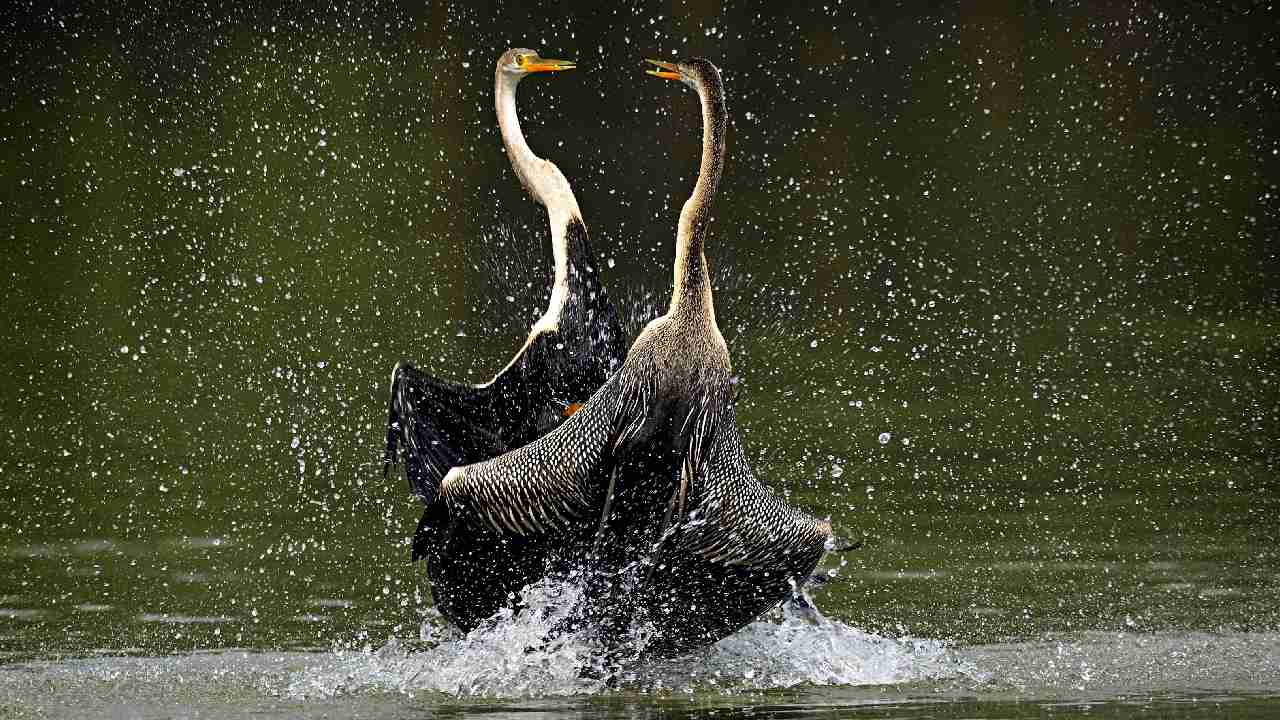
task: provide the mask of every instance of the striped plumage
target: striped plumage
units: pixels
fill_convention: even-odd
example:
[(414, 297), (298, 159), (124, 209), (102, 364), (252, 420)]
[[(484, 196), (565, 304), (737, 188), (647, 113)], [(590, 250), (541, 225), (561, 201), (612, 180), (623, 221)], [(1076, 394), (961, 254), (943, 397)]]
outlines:
[[(578, 571), (589, 592), (577, 621), (590, 624), (619, 656), (670, 656), (724, 637), (785, 599), (809, 578), (832, 537), (830, 525), (788, 505), (752, 475), (742, 448), (733, 407), (728, 350), (716, 324), (703, 245), (722, 165), (727, 117), (719, 71), (705, 59), (676, 64), (658, 63), (661, 77), (681, 80), (699, 92), (703, 113), (703, 159), (696, 188), (680, 214), (672, 303), (667, 313), (650, 323), (634, 342), (622, 366), (573, 416), (544, 437), (484, 462), (454, 468), (444, 478), (440, 491), (455, 530), (476, 539), (468, 556), (440, 559), (480, 574), (473, 582), (504, 582), (473, 562), (478, 557), (524, 574)], [(636, 623), (649, 625), (649, 641), (637, 654), (622, 648)], [(467, 590), (454, 586), (449, 593), (456, 598)]]

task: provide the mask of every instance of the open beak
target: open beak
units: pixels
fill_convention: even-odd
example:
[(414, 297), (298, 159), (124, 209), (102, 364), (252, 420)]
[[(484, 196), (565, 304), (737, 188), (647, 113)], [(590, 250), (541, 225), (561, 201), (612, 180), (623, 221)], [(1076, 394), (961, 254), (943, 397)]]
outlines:
[(678, 81), (682, 80), (682, 76), (678, 68), (675, 64), (658, 60), (645, 58), (645, 61), (656, 66), (660, 69), (646, 69), (646, 73), (661, 78)]
[(535, 61), (523, 65), (524, 70), (531, 73), (536, 72), (550, 72), (575, 69), (576, 65), (575, 61), (539, 58)]

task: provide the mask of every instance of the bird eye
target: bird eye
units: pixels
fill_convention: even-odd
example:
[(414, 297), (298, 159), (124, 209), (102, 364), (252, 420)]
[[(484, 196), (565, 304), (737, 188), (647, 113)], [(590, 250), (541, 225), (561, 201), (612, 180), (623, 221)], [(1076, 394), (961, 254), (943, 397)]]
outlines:
[(527, 60), (527, 56), (524, 54), (517, 54), (515, 57), (515, 61), (517, 66), (523, 66)]

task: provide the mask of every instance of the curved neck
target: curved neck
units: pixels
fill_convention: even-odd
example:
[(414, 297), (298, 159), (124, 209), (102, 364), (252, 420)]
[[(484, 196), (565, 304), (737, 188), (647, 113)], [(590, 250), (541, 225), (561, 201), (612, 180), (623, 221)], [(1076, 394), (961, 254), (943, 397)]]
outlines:
[(518, 118), (515, 98), (516, 88), (522, 76), (507, 74), (500, 66), (495, 73), (495, 106), (503, 143), (512, 166), (522, 185), (536, 201), (546, 208), (550, 221), (555, 269), (553, 291), (567, 283), (569, 259), (567, 228), (575, 219), (581, 222), (581, 213), (572, 190), (566, 178), (554, 164), (535, 155), (526, 143)]
[(703, 314), (714, 320), (714, 311), (709, 274), (704, 253), (704, 246), (711, 215), (711, 206), (719, 183), (725, 152), (725, 140), (727, 117), (723, 88), (718, 77), (710, 76), (696, 87), (700, 98), (703, 124), (702, 155), (698, 179), (691, 195), (682, 208), (678, 227), (674, 271), (674, 286), (670, 312), (681, 310)]

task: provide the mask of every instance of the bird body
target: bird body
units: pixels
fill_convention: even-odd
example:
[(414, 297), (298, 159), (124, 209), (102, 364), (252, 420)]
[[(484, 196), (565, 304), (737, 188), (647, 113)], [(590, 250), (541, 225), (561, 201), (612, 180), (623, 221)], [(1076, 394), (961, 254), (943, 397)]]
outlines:
[(612, 655), (627, 655), (625, 644), (637, 627), (646, 627), (647, 642), (632, 657), (666, 657), (722, 638), (796, 592), (809, 577), (832, 538), (831, 526), (787, 505), (752, 475), (742, 449), (733, 405), (730, 354), (716, 323), (704, 246), (724, 155), (727, 116), (719, 71), (707, 60), (659, 64), (655, 75), (684, 82), (699, 92), (703, 118), (703, 153), (698, 180), (681, 213), (677, 236), (672, 299), (667, 313), (648, 324), (633, 343), (620, 369), (580, 409), (553, 431), (528, 444), (479, 463), (453, 467), (441, 482), (440, 493), (456, 526), (496, 547), (519, 547), (524, 572), (563, 572), (586, 583), (586, 601), (575, 622), (593, 629)]
[(525, 141), (516, 110), (515, 93), (518, 82), (529, 73), (569, 69), (573, 63), (540, 58), (534, 50), (514, 48), (501, 55), (495, 67), (495, 107), (506, 151), (519, 181), (547, 211), (551, 232), (554, 273), (547, 310), (533, 325), (524, 344), (507, 365), (485, 384), (471, 385), (436, 378), (403, 361), (397, 365), (392, 376), (385, 460), (388, 469), (402, 458), (410, 488), (426, 506), (413, 538), (413, 559), (426, 558), (435, 601), (447, 618), (467, 628), (509, 603), (509, 596), (541, 573), (529, 569), (519, 540), (503, 536), (487, 537), (482, 529), (471, 529), (454, 522), (439, 496), (441, 482), (450, 468), (491, 458), (535, 440), (564, 422), (567, 408), (586, 400), (621, 365), (625, 348), (618, 314), (603, 287), (579, 207), (567, 179), (554, 164), (535, 155)]

